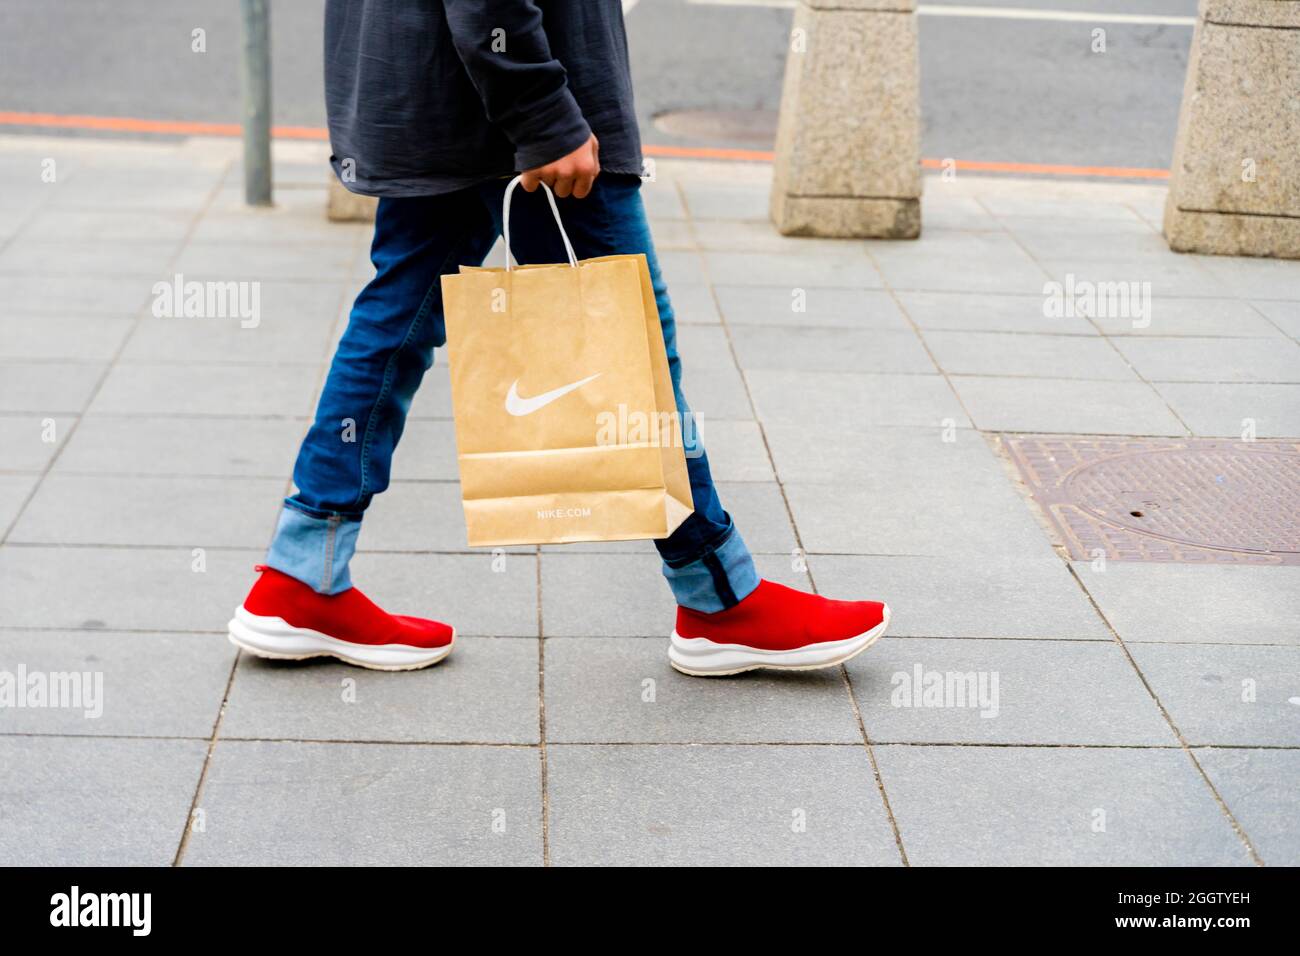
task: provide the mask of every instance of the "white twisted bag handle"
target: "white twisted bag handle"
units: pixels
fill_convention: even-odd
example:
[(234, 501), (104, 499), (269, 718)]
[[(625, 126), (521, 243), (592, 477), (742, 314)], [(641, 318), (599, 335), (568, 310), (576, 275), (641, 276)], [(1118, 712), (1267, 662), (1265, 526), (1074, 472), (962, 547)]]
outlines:
[[(503, 236), (506, 249), (506, 270), (511, 272), (516, 264), (510, 248), (510, 210), (513, 191), (521, 183), (522, 175), (516, 175), (509, 183), (504, 194), (503, 209)], [(577, 266), (576, 256), (563, 226), (555, 198), (549, 186), (542, 181), (541, 186), (545, 192), (557, 226), (561, 235), (569, 263), (573, 267)]]

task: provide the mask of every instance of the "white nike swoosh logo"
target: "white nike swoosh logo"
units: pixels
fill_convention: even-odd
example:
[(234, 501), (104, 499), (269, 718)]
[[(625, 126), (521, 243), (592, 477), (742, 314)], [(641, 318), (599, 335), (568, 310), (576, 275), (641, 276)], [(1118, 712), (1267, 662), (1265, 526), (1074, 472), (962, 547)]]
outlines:
[(512, 383), (508, 391), (505, 402), (505, 408), (510, 415), (518, 417), (528, 415), (540, 409), (597, 378), (603, 373), (597, 373), (586, 378), (560, 387), (530, 398), (521, 398), (517, 393), (518, 380)]

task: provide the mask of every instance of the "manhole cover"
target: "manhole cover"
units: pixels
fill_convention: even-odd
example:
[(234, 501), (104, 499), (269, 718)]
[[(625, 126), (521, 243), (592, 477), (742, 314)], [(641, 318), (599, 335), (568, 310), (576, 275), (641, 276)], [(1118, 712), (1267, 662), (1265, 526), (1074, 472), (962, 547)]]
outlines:
[(1003, 436), (1002, 444), (1073, 559), (1092, 559), (1099, 551), (1114, 560), (1214, 563), (1300, 564), (1300, 443), (1029, 436)]
[(660, 131), (679, 138), (724, 141), (771, 148), (775, 142), (778, 112), (765, 110), (741, 110), (727, 111), (705, 110), (683, 110), (663, 113), (654, 118), (654, 125)]

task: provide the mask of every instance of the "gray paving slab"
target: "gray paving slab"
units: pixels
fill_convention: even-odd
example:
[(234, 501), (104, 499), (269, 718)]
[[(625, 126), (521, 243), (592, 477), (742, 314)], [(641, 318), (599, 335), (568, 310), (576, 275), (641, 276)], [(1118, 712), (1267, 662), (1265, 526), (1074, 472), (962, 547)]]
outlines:
[(281, 365), (271, 369), (256, 366), (179, 364), (122, 364), (112, 369), (87, 410), (92, 413), (151, 415), (163, 410), (169, 414), (221, 416), (283, 416), (309, 418), (313, 414), (316, 386), (324, 378), (319, 365)]
[(48, 275), (52, 284), (67, 274), (79, 277), (101, 276), (116, 277), (137, 276), (147, 279), (155, 279), (165, 273), (182, 245), (179, 237), (168, 240), (117, 240), (111, 241), (76, 239), (40, 240), (25, 237), (21, 243), (11, 244), (0, 252), (0, 272), (19, 275), (36, 274)]
[(1171, 254), (1167, 256), (1138, 258), (1118, 256), (1106, 258), (1044, 258), (1039, 261), (1051, 280), (1065, 286), (1072, 282), (1075, 289), (1085, 288), (1084, 283), (1096, 285), (1111, 283), (1136, 284), (1138, 290), (1149, 292), (1152, 296), (1203, 297), (1221, 298), (1233, 294), (1231, 288), (1202, 266), (1200, 257)]
[(1241, 438), (1252, 433), (1258, 438), (1289, 437), (1300, 436), (1300, 384), (1267, 384), (1229, 383), (1211, 384), (1159, 382), (1153, 386), (1197, 436)]
[(900, 859), (865, 750), (860, 746), (593, 746), (553, 745), (548, 748), (549, 832), (550, 859), (554, 865), (899, 865)]
[(284, 493), (284, 479), (48, 475), (11, 532), (9, 540), (16, 543), (56, 544), (137, 545), (255, 548), (266, 543)]
[(359, 549), (365, 551), (469, 551), (459, 484), (453, 481), (399, 481), (392, 483), (386, 491), (374, 498), (366, 514), (358, 542)]
[(774, 675), (758, 672), (706, 681), (679, 674), (668, 664), (666, 638), (547, 638), (545, 650), (546, 715), (548, 743), (859, 743), (862, 738), (839, 668)]
[(906, 477), (873, 476), (844, 479), (847, 485), (787, 480), (784, 486), (802, 540), (809, 553), (945, 556), (979, 560), (996, 560), (995, 556), (1035, 558), (1053, 554), (1047, 536), (1011, 488), (963, 487), (963, 475), (979, 476), (968, 469), (945, 475), (927, 474), (919, 478), (910, 470)]
[(37, 473), (25, 474), (0, 474), (0, 529), (7, 529), (9, 525), (19, 513), (31, 492), (35, 487), (41, 476)]
[(852, 482), (862, 479), (882, 482), (973, 482), (978, 489), (990, 489), (1006, 485), (1004, 470), (980, 433), (932, 419), (923, 426), (876, 425), (862, 422), (856, 414), (856, 407), (834, 405), (825, 415), (801, 419), (765, 419), (764, 432), (782, 481), (831, 483)]
[(34, 412), (42, 414), (78, 414), (84, 409), (106, 368), (105, 363), (31, 362), (0, 362), (0, 412)]
[(1283, 332), (1293, 338), (1300, 338), (1300, 301), (1290, 300), (1277, 300), (1257, 299), (1252, 301), (1253, 307), (1264, 315), (1277, 327)]
[(1293, 260), (1226, 256), (1197, 256), (1191, 257), (1206, 272), (1216, 277), (1225, 287), (1238, 296), (1293, 301), (1300, 301), (1300, 265)]
[(820, 422), (842, 426), (847, 430), (866, 425), (916, 426), (940, 428), (950, 421), (954, 427), (966, 428), (972, 425), (953, 390), (941, 375), (904, 375), (840, 372), (822, 372), (813, 377), (802, 371), (767, 369), (754, 369), (744, 373), (759, 416), (764, 422), (797, 423)]
[[(323, 186), (318, 190), (278, 190), (276, 206), (268, 208), (248, 208), (241, 203), (239, 208), (208, 210), (196, 223), (190, 239), (196, 244), (282, 242), (288, 244), (303, 243), (336, 244), (349, 251), (359, 247), (368, 248), (374, 227), (360, 223), (321, 223), (321, 212), (327, 205), (327, 189)], [(285, 195), (291, 195), (297, 200), (291, 204), (284, 204)]]
[(1249, 854), (1185, 753), (1176, 749), (944, 746), (881, 745), (874, 748), (882, 777), (910, 864), (917, 866), (1087, 865), (1092, 866), (1250, 866)]
[(718, 368), (734, 369), (736, 365), (728, 333), (718, 325), (684, 325), (677, 328), (677, 339), (678, 349), (686, 376), (705, 370), (711, 371)]
[(681, 199), (675, 178), (667, 176), (660, 176), (655, 179), (644, 181), (640, 193), (648, 216), (652, 221), (665, 220), (682, 220), (687, 218), (687, 213)]
[(1036, 557), (1014, 555), (959, 558), (946, 557), (810, 554), (807, 561), (820, 593), (839, 599), (864, 598), (886, 601), (893, 611), (888, 634), (899, 637), (968, 638), (1029, 638), (1096, 641), (1111, 641), (1113, 637), (1063, 563), (1049, 551), (1040, 551)]
[(11, 471), (40, 471), (47, 466), (67, 439), (77, 421), (75, 416), (29, 413), (0, 414), (0, 470)]
[(697, 245), (690, 223), (680, 219), (650, 219), (651, 228), (655, 250), (679, 250), (696, 249)]
[[(675, 623), (676, 603), (660, 572), (661, 565), (656, 556), (636, 554), (547, 553), (542, 554), (542, 606), (544, 634), (548, 637), (667, 637)], [(794, 569), (791, 557), (782, 555), (755, 555), (755, 565), (761, 577), (806, 590), (810, 587), (805, 572)]]
[(1044, 378), (953, 375), (949, 380), (979, 428), (988, 431), (1133, 435), (1186, 435), (1189, 431), (1171, 410), (1159, 391), (1148, 383), (1137, 381), (1103, 381)]
[(1243, 338), (1277, 338), (1280, 331), (1246, 301), (1228, 298), (1186, 298), (1163, 295), (1153, 297), (1148, 325), (1131, 317), (1098, 316), (1093, 321), (1105, 334), (1123, 336), (1213, 336)]
[(712, 368), (697, 368), (693, 365), (683, 365), (682, 389), (689, 406), (697, 416), (697, 420), (706, 422), (722, 419), (753, 420), (753, 411), (743, 378), (738, 368), (733, 363)]
[(919, 290), (1010, 293), (1041, 293), (1046, 276), (1042, 267), (1025, 253), (1010, 235), (998, 233), (940, 231), (925, 234), (916, 242), (898, 243), (875, 241), (867, 243), (868, 250), (889, 287), (898, 290)]
[(1117, 643), (1067, 641), (886, 639), (847, 665), (868, 735), (873, 742), (900, 743), (1175, 746), (1178, 740)]
[[(240, 327), (237, 321), (233, 323), (241, 333), (254, 339), (261, 337), (270, 329), (284, 323), (331, 323), (338, 317), (346, 318), (359, 287), (354, 289), (355, 279), (351, 280), (344, 274), (325, 278), (297, 279), (275, 277), (256, 280), (257, 302), (259, 308), (258, 323), (247, 328)], [(206, 317), (202, 318), (164, 318), (158, 320), (191, 329), (212, 325), (230, 324), (226, 319)], [(200, 281), (229, 282), (232, 278), (226, 273), (205, 274), (185, 273), (185, 282)], [(146, 310), (145, 321), (155, 319), (150, 310)], [(306, 325), (295, 325), (303, 334), (308, 330)], [(248, 215), (247, 207), (243, 207), (240, 216)]]
[(76, 240), (100, 242), (181, 240), (193, 225), (193, 217), (187, 210), (133, 210), (126, 214), (120, 211), (91, 208), (73, 208), (60, 206), (43, 208), (23, 229), (23, 240)]
[(0, 859), (17, 866), (166, 866), (172, 863), (184, 830), (207, 750), (207, 741), (33, 736), (0, 736), (0, 763), (7, 769), (0, 783)]
[(1300, 750), (1213, 750), (1201, 749), (1196, 751), (1197, 758), (1265, 864), (1272, 866), (1300, 866), (1300, 816), (1295, 813), (1296, 782), (1300, 777)]
[(937, 370), (917, 336), (911, 331), (829, 329), (815, 328), (793, 329), (752, 326), (730, 328), (739, 366), (746, 371), (757, 369), (795, 370), (809, 372), (898, 373), (934, 374)]
[(25, 274), (0, 274), (0, 297), (6, 315), (22, 315), (53, 316), (82, 315), (100, 317), (133, 317), (152, 300), (153, 279), (146, 277), (122, 277), (67, 274)]
[(224, 174), (224, 168), (182, 168), (170, 163), (160, 165), (146, 163), (131, 167), (86, 167), (60, 185), (50, 203), (51, 208), (93, 208), (124, 212), (142, 209), (165, 210), (180, 210), (197, 213), (205, 201), (214, 193)]
[(203, 634), (145, 634), (129, 632), (16, 630), (0, 629), (0, 669), (16, 675), (20, 669), (40, 686), (62, 687), (57, 707), (52, 696), (40, 707), (7, 707), (0, 709), (0, 734), (50, 734), (80, 736), (210, 737), (216, 723), (236, 651), (223, 636)]
[(768, 482), (775, 477), (762, 432), (757, 422), (701, 419), (698, 432), (709, 457), (710, 470), (717, 481), (747, 481)]
[(1044, 218), (1015, 216), (998, 220), (1031, 255), (1038, 259), (1079, 261), (1112, 259), (1122, 254), (1137, 262), (1172, 255), (1162, 236), (1145, 223), (1137, 220), (1073, 220), (1065, 228), (1061, 222)]
[(836, 257), (853, 253), (853, 240), (782, 236), (774, 229), (769, 219), (695, 219), (689, 224), (697, 248), (709, 251), (745, 251), (775, 253), (797, 256), (828, 254)]
[(975, 197), (950, 195), (938, 191), (944, 180), (927, 175), (921, 198), (922, 220), (926, 231), (949, 230), (980, 231), (1002, 231), (1002, 226)]
[(15, 314), (0, 315), (0, 359), (84, 362), (106, 362), (113, 358), (132, 327), (133, 320), (121, 317)]
[(716, 485), (721, 502), (733, 519), (751, 552), (758, 554), (775, 554), (790, 556), (796, 545), (796, 539), (784, 498), (779, 485), (774, 482), (740, 482), (718, 481)]
[(175, 271), (187, 275), (213, 275), (226, 277), (226, 281), (264, 278), (308, 280), (313, 279), (331, 280), (349, 275), (355, 251), (352, 244), (318, 240), (292, 242), (268, 241), (264, 238), (258, 241), (212, 241), (190, 240), (174, 263)]
[(540, 758), (536, 748), (241, 741), (221, 741), (215, 749), (199, 804), (205, 815), (205, 831), (191, 834), (183, 865), (540, 865), (542, 858), (540, 815)]
[(1006, 333), (938, 331), (923, 332), (924, 338), (940, 368), (953, 375), (1033, 376), (1073, 379), (1136, 381), (1137, 377), (1124, 360), (1104, 338), (1095, 337)]
[(235, 675), (221, 729), (222, 739), (240, 738), (448, 743), (533, 744), (539, 741), (538, 656), (536, 640), (513, 638), (459, 637), (451, 655), (436, 666), (414, 672), (397, 674), (368, 670), (322, 659), (300, 662), (262, 660), (243, 654)]
[(1068, 198), (1000, 193), (981, 196), (980, 203), (1009, 228), (1014, 228), (1013, 224), (1022, 220), (1038, 222), (1043, 229), (1054, 228), (1063, 232), (1079, 232), (1091, 227), (1112, 230), (1118, 225), (1127, 224), (1150, 231), (1130, 207), (1125, 203), (1095, 198)]
[(1039, 291), (1028, 294), (1016, 294), (949, 292), (898, 292), (897, 297), (909, 317), (923, 330), (981, 331), (1084, 335), (1097, 335), (1097, 329), (1084, 318), (1077, 316), (1049, 316), (1045, 314), (1043, 293)]
[(679, 325), (717, 325), (720, 321), (719, 313), (711, 288), (704, 285), (681, 284), (669, 286), (670, 301), (673, 307), (675, 322)]
[(1300, 344), (1286, 339), (1154, 338), (1116, 338), (1116, 345), (1141, 376), (1153, 381), (1195, 382), (1300, 382)]
[(449, 420), (423, 420), (409, 422), (395, 451), (392, 461), (392, 476), (396, 479), (453, 481), (459, 479), (454, 424)]
[(769, 221), (770, 187), (764, 184), (746, 183), (728, 184), (685, 177), (679, 183), (690, 218), (698, 219), (751, 220), (764, 222)]
[(1110, 623), (1125, 641), (1222, 644), (1267, 644), (1300, 646), (1300, 567), (1128, 563), (1111, 561), (1099, 572), (1088, 562), (1074, 562), (1078, 575)]
[(305, 422), (279, 419), (229, 419), (198, 417), (112, 417), (103, 415), (84, 417), (54, 467), (53, 473), (137, 474), (282, 477), (290, 474)]
[(705, 251), (703, 255), (710, 281), (719, 286), (773, 286), (781, 288), (787, 297), (797, 288), (808, 289), (831, 287), (854, 289), (880, 289), (883, 284), (875, 266), (860, 246), (850, 244), (839, 254), (818, 253), (798, 256), (778, 253)]
[(537, 636), (537, 556), (530, 554), (505, 554), (495, 558), (490, 550), (479, 553), (446, 555), (357, 553), (350, 567), (355, 585), (388, 612), (435, 618), (453, 625), (464, 636)]
[(730, 324), (791, 327), (837, 327), (855, 329), (885, 329), (907, 332), (910, 328), (898, 305), (890, 294), (880, 290), (829, 288), (810, 288), (797, 291), (778, 286), (714, 286), (724, 319)]
[(239, 369), (251, 378), (273, 374), (265, 368), (254, 369), (249, 366), (271, 366), (277, 370), (285, 365), (310, 365), (314, 368), (329, 357), (328, 350), (332, 344), (333, 313), (325, 309), (319, 315), (303, 318), (262, 313), (255, 327), (244, 328), (239, 319), (188, 319), (144, 317), (121, 353), (124, 362), (142, 364), (176, 362), (194, 364), (229, 363), (245, 367)]
[[(197, 555), (192, 548), (19, 547), (8, 545), (0, 548), (0, 623), (2, 627), (171, 631), (225, 631), (227, 621), (254, 581), (253, 566), (264, 557), (261, 551), (231, 551), (209, 548)], [(269, 541), (271, 527), (268, 523), (266, 537)]]
[(692, 287), (706, 287), (708, 283), (702, 258), (696, 250), (687, 250), (669, 251), (656, 252), (661, 273), (670, 291)]
[(1128, 647), (1139, 668), (1187, 741), (1193, 745), (1262, 746), (1300, 747), (1300, 647), (1229, 645), (1158, 644), (1134, 642)]

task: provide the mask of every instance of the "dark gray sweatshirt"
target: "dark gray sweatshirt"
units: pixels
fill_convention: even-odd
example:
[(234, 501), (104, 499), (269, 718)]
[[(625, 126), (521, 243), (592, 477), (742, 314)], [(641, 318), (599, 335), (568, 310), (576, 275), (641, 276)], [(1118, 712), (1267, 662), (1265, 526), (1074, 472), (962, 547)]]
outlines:
[(640, 142), (634, 112), (621, 0), (327, 0), (325, 15), (325, 90), (334, 167), (349, 190), (369, 195), (398, 197), (440, 194), (553, 161), (576, 149), (594, 131), (603, 172), (641, 172)]

